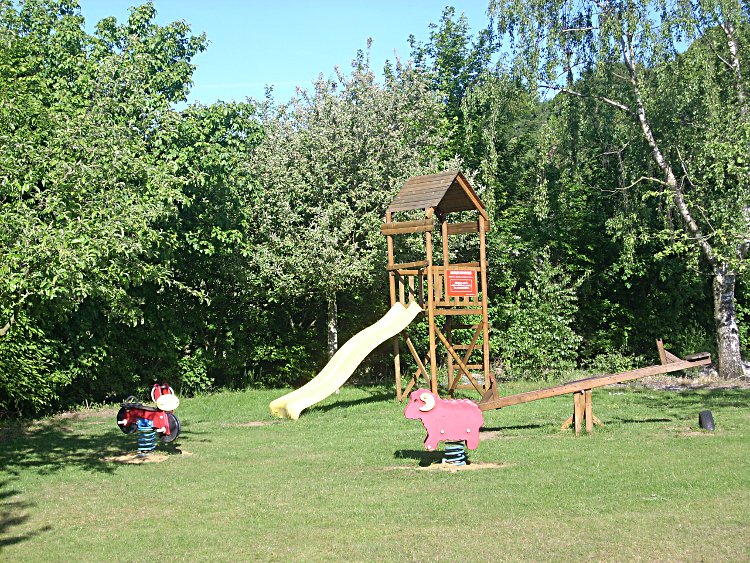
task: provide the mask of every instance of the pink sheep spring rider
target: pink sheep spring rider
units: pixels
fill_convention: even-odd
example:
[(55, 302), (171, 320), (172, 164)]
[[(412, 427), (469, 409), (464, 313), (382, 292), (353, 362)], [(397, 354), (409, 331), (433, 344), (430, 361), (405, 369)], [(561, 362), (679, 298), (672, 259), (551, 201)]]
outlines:
[(417, 389), (411, 393), (404, 414), (407, 419), (420, 419), (428, 433), (424, 443), (426, 451), (434, 451), (441, 440), (446, 444), (446, 457), (442, 459), (443, 463), (459, 466), (465, 465), (467, 461), (465, 446), (472, 450), (477, 449), (479, 442), (479, 431), (484, 423), (483, 414), (476, 403), (467, 399), (459, 400), (443, 400), (427, 389)]

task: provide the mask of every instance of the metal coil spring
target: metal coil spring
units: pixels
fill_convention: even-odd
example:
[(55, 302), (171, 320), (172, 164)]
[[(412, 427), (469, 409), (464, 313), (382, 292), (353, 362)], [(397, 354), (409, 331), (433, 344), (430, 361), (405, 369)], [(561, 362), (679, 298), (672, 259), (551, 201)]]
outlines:
[(445, 456), (442, 460), (443, 463), (458, 466), (466, 465), (467, 459), (465, 444), (463, 441), (449, 441), (445, 443)]
[(156, 432), (153, 427), (153, 422), (146, 419), (139, 418), (137, 421), (138, 439), (137, 437), (138, 445), (138, 450), (140, 455), (146, 455), (155, 450), (156, 444)]

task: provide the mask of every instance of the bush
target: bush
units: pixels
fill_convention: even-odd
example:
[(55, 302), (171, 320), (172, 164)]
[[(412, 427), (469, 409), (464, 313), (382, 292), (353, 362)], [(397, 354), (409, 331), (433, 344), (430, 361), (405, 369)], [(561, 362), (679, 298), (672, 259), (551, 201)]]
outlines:
[(549, 255), (545, 252), (539, 257), (531, 278), (506, 305), (506, 316), (507, 328), (501, 335), (497, 344), (507, 373), (511, 378), (541, 379), (549, 376), (552, 372), (575, 368), (581, 337), (571, 328), (578, 309), (576, 292), (580, 282), (576, 282), (560, 268), (550, 264)]

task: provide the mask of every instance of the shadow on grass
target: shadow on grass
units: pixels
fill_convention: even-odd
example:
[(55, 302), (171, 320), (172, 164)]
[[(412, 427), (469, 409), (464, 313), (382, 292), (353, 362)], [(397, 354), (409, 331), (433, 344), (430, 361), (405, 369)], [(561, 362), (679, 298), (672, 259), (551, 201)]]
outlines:
[(28, 512), (34, 505), (17, 498), (21, 492), (10, 488), (11, 480), (0, 481), (0, 551), (4, 547), (11, 545), (17, 544), (30, 539), (52, 529), (49, 525), (40, 528), (32, 532), (14, 533), (13, 528), (23, 525), (29, 518)]
[(640, 424), (657, 423), (674, 422), (674, 419), (661, 417), (659, 418), (630, 418), (619, 416), (612, 416), (607, 418), (606, 423), (616, 424)]
[(335, 409), (339, 409), (366, 404), (393, 400), (393, 394), (385, 391), (376, 391), (371, 395), (357, 399), (341, 401), (337, 401), (323, 405), (317, 405), (309, 408), (307, 412), (326, 412)]
[(412, 459), (417, 460), (420, 467), (426, 467), (435, 464), (439, 464), (444, 456), (444, 452), (438, 450), (434, 451), (418, 450), (397, 450), (394, 454), (394, 459)]
[[(111, 430), (103, 431), (104, 426), (99, 426), (92, 430), (92, 425), (103, 425), (110, 421), (95, 420), (91, 421), (74, 418), (58, 418), (28, 423), (18, 423), (0, 428), (0, 471), (10, 475), (17, 475), (22, 471), (31, 471), (41, 475), (48, 475), (65, 468), (74, 467), (93, 472), (112, 473), (117, 470), (119, 465), (107, 462), (104, 458), (116, 456), (137, 449), (137, 438), (135, 434), (126, 435), (116, 425), (113, 417), (111, 421)], [(174, 442), (166, 444), (157, 439), (157, 450), (168, 455), (179, 453), (179, 443), (182, 438), (193, 433), (183, 431)]]
[(699, 410), (712, 409), (746, 407), (750, 398), (750, 389), (734, 388), (724, 389), (692, 389), (680, 391), (665, 390), (654, 395), (652, 391), (645, 390), (632, 394), (639, 402), (654, 408), (665, 408), (689, 410), (696, 410), (696, 415)]
[(484, 432), (498, 432), (512, 430), (516, 430), (539, 429), (548, 426), (548, 424), (538, 423), (530, 423), (526, 424), (520, 424), (500, 426), (483, 426), (480, 430), (480, 434)]

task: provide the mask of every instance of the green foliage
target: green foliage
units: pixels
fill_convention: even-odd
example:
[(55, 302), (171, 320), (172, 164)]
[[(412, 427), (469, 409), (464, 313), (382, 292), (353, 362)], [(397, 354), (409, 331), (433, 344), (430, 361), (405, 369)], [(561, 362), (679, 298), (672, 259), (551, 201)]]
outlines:
[[(0, 48), (0, 181), (0, 245), (5, 249), (0, 264), (0, 308), (6, 315), (24, 319), (26, 330), (7, 332), (1, 345), (27, 351), (24, 357), (37, 357), (36, 380), (48, 379), (51, 384), (30, 386), (26, 401), (36, 409), (48, 404), (62, 385), (82, 376), (93, 353), (68, 346), (69, 326), (85, 302), (94, 302), (104, 321), (136, 325), (142, 318), (142, 301), (133, 289), (146, 285), (165, 286), (175, 282), (168, 264), (157, 258), (170, 241), (159, 225), (175, 214), (176, 203), (185, 200), (173, 167), (154, 150), (160, 136), (175, 126), (175, 116), (168, 104), (184, 99), (184, 90), (193, 68), (189, 60), (205, 45), (202, 37), (191, 37), (184, 23), (159, 26), (151, 23), (155, 15), (152, 4), (132, 9), (127, 23), (119, 26), (112, 18), (99, 24), (96, 37), (85, 34), (78, 6), (73, 2), (29, 0), (18, 5), (0, 5), (0, 32), (4, 40)], [(29, 340), (40, 331), (57, 344), (59, 356), (46, 355)]]
[(0, 414), (24, 412), (33, 412), (44, 408), (59, 398), (60, 390), (70, 383), (70, 376), (55, 369), (55, 360), (57, 349), (56, 342), (46, 336), (42, 330), (28, 323), (27, 318), (20, 318), (15, 320), (10, 332), (0, 340), (0, 406)]
[(505, 317), (506, 325), (496, 346), (500, 351), (506, 373), (513, 378), (539, 379), (547, 377), (552, 373), (575, 368), (581, 338), (572, 327), (578, 308), (576, 291), (582, 280), (574, 280), (562, 269), (553, 265), (546, 253), (537, 257), (537, 265), (528, 281), (521, 287), (506, 306)]
[(184, 355), (177, 362), (179, 370), (178, 376), (179, 380), (179, 395), (191, 395), (205, 393), (209, 392), (212, 388), (214, 383), (214, 379), (208, 375), (208, 367), (205, 355), (203, 349), (199, 349), (188, 355)]

